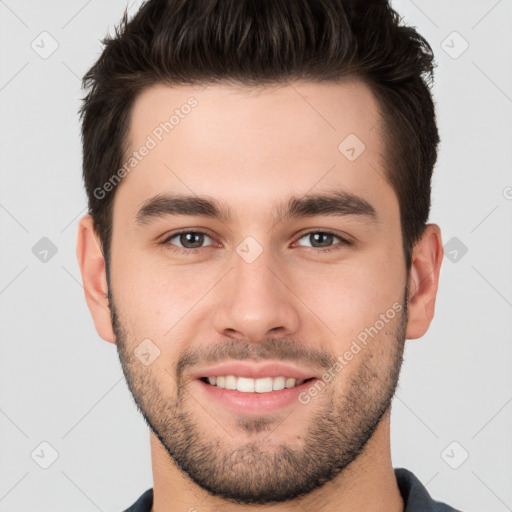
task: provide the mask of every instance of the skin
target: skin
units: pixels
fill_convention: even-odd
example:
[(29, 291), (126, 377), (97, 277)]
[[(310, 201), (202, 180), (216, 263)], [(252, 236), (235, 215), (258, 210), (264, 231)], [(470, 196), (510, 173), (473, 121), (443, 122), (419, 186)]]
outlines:
[[(423, 336), (433, 317), (443, 251), (439, 226), (430, 223), (415, 246), (409, 273), (404, 266), (398, 199), (386, 178), (381, 120), (375, 98), (365, 84), (354, 80), (328, 84), (300, 83), (251, 90), (224, 85), (202, 87), (157, 85), (142, 92), (134, 106), (129, 135), (130, 148), (138, 149), (161, 121), (193, 95), (199, 103), (117, 186), (114, 199), (111, 256), (111, 287), (108, 291), (102, 247), (88, 215), (80, 220), (77, 251), (87, 302), (100, 337), (117, 345), (128, 383), (141, 410), (160, 435), (150, 432), (154, 485), (154, 511), (240, 511), (264, 507), (249, 505), (248, 496), (266, 483), (300, 482), (301, 475), (323, 468), (332, 470), (327, 480), (302, 494), (289, 490), (289, 498), (265, 504), (267, 511), (334, 510), (402, 511), (403, 504), (393, 472), (390, 450), (390, 401), (399, 372), (404, 341)], [(273, 414), (256, 416), (237, 414), (207, 400), (190, 374), (205, 364), (201, 357), (224, 348), (233, 361), (241, 350), (254, 359), (280, 361), (294, 345), (300, 354), (322, 355), (331, 362), (345, 353), (361, 331), (375, 323), (394, 304), (402, 305), (402, 315), (397, 315), (306, 405), (297, 402)], [(272, 207), (295, 196), (343, 189), (364, 199), (374, 207), (378, 220), (359, 215), (332, 216), (322, 215), (299, 219), (274, 219)], [(202, 216), (170, 216), (142, 225), (136, 223), (137, 212), (147, 199), (164, 192), (212, 196), (234, 213), (230, 223)], [(185, 255), (171, 250), (181, 244), (178, 236), (163, 244), (175, 230), (207, 231), (200, 253)], [(335, 237), (330, 245), (341, 249), (324, 254), (305, 233), (327, 230), (353, 242), (348, 246)], [(337, 147), (351, 132), (364, 142), (366, 149), (355, 161), (349, 161)], [(169, 454), (189, 441), (192, 432), (199, 436), (179, 458), (207, 457), (183, 473)], [(144, 366), (133, 353), (143, 339), (151, 339), (161, 352), (150, 366)], [(235, 249), (249, 235), (263, 248), (258, 258), (248, 264)], [(297, 465), (279, 466), (283, 446), (295, 452)], [(228, 490), (245, 485), (245, 500), (227, 500)], [(177, 373), (177, 364), (191, 352), (200, 358)], [(233, 453), (239, 455), (237, 470), (227, 463)], [(368, 439), (361, 439), (360, 430), (371, 427)], [(216, 488), (206, 490), (200, 474)], [(321, 365), (311, 363), (309, 369), (322, 373)], [(407, 309), (403, 299), (406, 288), (409, 294)], [(349, 448), (360, 448), (350, 456)]]

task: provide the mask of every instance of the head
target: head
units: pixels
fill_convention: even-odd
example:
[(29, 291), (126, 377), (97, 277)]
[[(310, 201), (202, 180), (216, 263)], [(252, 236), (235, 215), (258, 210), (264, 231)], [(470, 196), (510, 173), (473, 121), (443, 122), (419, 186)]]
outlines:
[[(129, 22), (126, 13), (114, 36), (105, 39), (103, 53), (83, 79), (87, 92), (82, 108), (83, 171), (90, 212), (81, 222), (77, 250), (88, 301), (99, 334), (117, 345), (125, 375), (138, 407), (174, 465), (209, 493), (246, 504), (290, 500), (328, 483), (360, 457), (387, 416), (399, 375), (405, 339), (423, 336), (433, 316), (442, 251), (439, 227), (428, 224), (431, 178), (439, 141), (429, 84), (434, 62), (429, 44), (412, 28), (403, 26), (387, 1), (316, 0), (289, 2), (149, 0)], [(235, 371), (294, 372), (305, 382), (296, 387), (269, 393), (284, 403), (268, 408), (226, 404), (222, 389), (205, 381), (219, 364), (237, 362)]]

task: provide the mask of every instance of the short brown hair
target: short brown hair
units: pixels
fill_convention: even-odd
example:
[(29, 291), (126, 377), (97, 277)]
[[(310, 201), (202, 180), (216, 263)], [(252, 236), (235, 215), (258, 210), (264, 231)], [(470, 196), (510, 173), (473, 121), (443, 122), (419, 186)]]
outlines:
[(412, 27), (405, 26), (386, 0), (148, 0), (130, 21), (126, 10), (114, 36), (105, 36), (103, 53), (83, 78), (83, 87), (87, 92), (81, 107), (83, 155), (83, 173), (90, 213), (101, 242), (108, 269), (112, 228), (112, 207), (115, 188), (98, 199), (95, 191), (110, 179), (121, 166), (125, 155), (131, 112), (135, 100), (142, 90), (154, 84), (185, 85), (227, 83), (258, 87), (296, 80), (317, 81), (337, 81), (344, 77), (358, 78), (367, 83), (377, 98), (385, 126), (386, 176), (397, 196), (400, 208), (402, 234), (406, 265), (410, 268), (412, 248), (423, 232), (429, 216), (431, 177), (437, 157), (439, 139), (430, 87), (434, 66), (432, 49), (426, 40)]

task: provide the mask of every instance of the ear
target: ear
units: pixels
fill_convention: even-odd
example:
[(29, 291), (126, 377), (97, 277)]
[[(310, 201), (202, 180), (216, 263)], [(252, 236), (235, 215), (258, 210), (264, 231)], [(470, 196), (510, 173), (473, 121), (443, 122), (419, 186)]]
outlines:
[(437, 293), (440, 269), (444, 253), (439, 225), (428, 224), (421, 239), (413, 246), (412, 261), (408, 282), (409, 295), (408, 310), (408, 319), (406, 335), (407, 339), (415, 339), (424, 335), (429, 327), (434, 315), (436, 297)]
[(101, 242), (93, 226), (93, 220), (90, 215), (86, 215), (79, 221), (76, 253), (82, 277), (82, 280), (87, 304), (92, 316), (97, 331), (101, 338), (111, 343), (115, 343), (115, 335), (112, 328), (108, 298), (107, 294), (108, 290), (106, 276), (105, 260), (101, 248)]

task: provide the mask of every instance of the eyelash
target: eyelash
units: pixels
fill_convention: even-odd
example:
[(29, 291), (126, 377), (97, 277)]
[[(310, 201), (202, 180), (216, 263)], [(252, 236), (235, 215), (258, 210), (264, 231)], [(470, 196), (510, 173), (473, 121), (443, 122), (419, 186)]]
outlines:
[[(162, 241), (160, 245), (168, 246), (172, 246), (172, 251), (182, 254), (188, 255), (192, 255), (196, 254), (204, 249), (208, 247), (202, 247), (189, 249), (180, 247), (170, 243), (170, 240), (182, 234), (188, 234), (190, 233), (207, 235), (210, 239), (214, 237), (203, 231), (195, 230), (184, 230), (173, 233)], [(341, 241), (340, 245), (324, 248), (306, 247), (318, 253), (328, 253), (341, 250), (344, 246), (348, 246), (352, 245), (352, 242), (331, 231), (325, 230), (320, 231), (318, 230), (312, 230), (301, 235), (297, 240), (297, 241), (309, 235), (318, 233), (332, 235)]]

